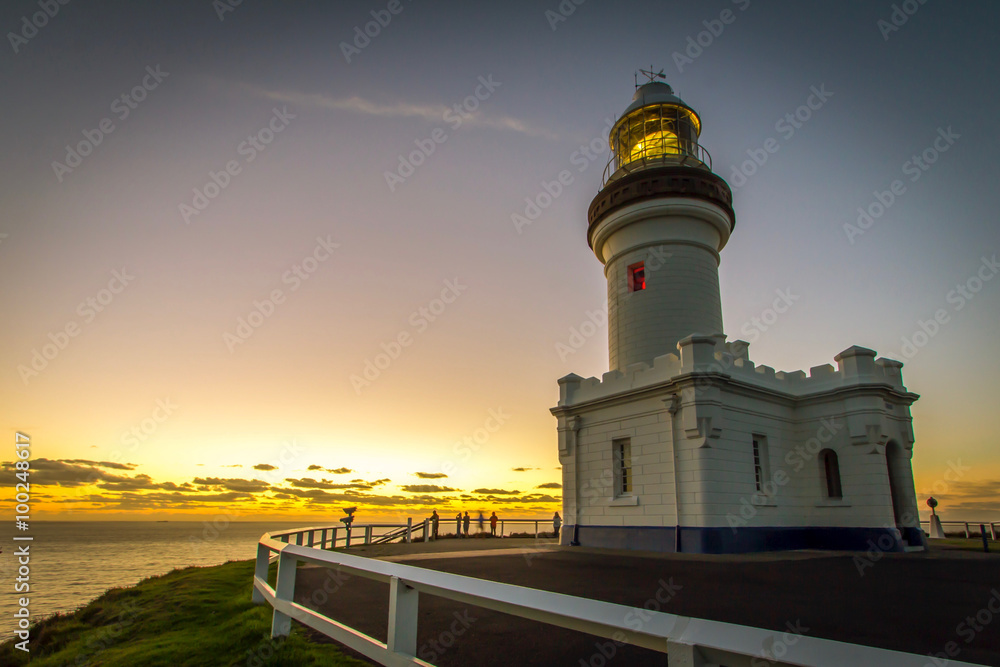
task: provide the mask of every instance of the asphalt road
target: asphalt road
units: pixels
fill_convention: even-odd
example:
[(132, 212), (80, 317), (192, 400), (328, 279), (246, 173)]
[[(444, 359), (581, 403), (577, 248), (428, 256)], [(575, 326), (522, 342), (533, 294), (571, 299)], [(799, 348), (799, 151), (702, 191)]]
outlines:
[[(1000, 667), (1000, 616), (986, 610), (991, 597), (1000, 589), (1000, 559), (966, 553), (888, 554), (859, 571), (856, 554), (798, 552), (747, 556), (709, 556), (663, 555), (655, 557), (564, 548), (527, 557), (518, 554), (453, 557), (438, 553), (421, 560), (406, 560), (406, 564), (639, 607), (668, 598), (661, 611), (777, 630), (797, 629), (802, 634), (915, 653), (939, 653), (952, 641), (960, 651), (954, 659)], [(444, 667), (463, 665), (666, 665), (665, 655), (642, 649), (615, 645), (607, 640), (429, 596), (421, 595), (417, 656)], [(388, 610), (388, 585), (321, 569), (303, 568), (298, 572), (296, 600), (385, 642)]]

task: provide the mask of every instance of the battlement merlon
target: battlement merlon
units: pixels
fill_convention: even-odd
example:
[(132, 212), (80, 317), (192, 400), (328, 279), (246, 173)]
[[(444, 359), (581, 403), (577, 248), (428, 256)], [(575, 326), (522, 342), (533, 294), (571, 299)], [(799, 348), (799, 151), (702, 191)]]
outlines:
[(908, 392), (902, 381), (902, 362), (878, 357), (874, 350), (858, 346), (848, 348), (835, 356), (836, 368), (829, 364), (812, 367), (807, 375), (804, 371), (783, 372), (764, 365), (757, 366), (749, 359), (749, 343), (741, 340), (727, 341), (724, 334), (703, 335), (693, 334), (677, 342), (678, 353), (656, 357), (651, 365), (644, 363), (631, 364), (622, 371), (611, 371), (598, 378), (585, 378), (571, 373), (559, 380), (560, 391), (559, 408), (612, 396), (625, 391), (650, 387), (692, 374), (716, 374), (798, 398), (844, 388), (862, 386), (881, 386), (905, 395), (911, 404), (920, 396)]

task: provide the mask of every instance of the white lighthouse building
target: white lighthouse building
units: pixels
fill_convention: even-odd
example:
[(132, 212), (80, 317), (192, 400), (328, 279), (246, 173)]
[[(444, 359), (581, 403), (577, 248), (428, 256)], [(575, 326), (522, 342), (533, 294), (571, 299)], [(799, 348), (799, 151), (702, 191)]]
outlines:
[(831, 364), (784, 373), (750, 361), (747, 342), (725, 340), (717, 266), (735, 224), (731, 189), (711, 168), (711, 159), (699, 143), (701, 118), (664, 83), (652, 82), (638, 87), (631, 103), (613, 127), (609, 138), (612, 154), (604, 182), (588, 211), (588, 241), (607, 276), (610, 371), (601, 378), (562, 377), (558, 405), (551, 410), (558, 421), (558, 444), (563, 473), (564, 544), (697, 553), (722, 553), (807, 548), (897, 551), (923, 547), (910, 461), (914, 439), (909, 406), (919, 397), (903, 387), (900, 364), (856, 345), (838, 353)]

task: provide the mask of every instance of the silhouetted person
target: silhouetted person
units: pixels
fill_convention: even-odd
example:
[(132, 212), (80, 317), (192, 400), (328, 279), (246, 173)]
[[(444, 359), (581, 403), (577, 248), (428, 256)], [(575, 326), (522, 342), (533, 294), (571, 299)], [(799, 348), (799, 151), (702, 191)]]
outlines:
[(464, 533), (465, 537), (469, 536), (470, 523), (471, 519), (468, 511), (466, 511), (463, 520), (464, 529)]
[(478, 520), (479, 532), (481, 534), (484, 530), (484, 526), (485, 518), (483, 513), (479, 511), (477, 522)]
[(434, 510), (431, 517), (432, 539), (438, 539), (439, 519), (438, 513)]
[(496, 533), (498, 518), (495, 512), (493, 512), (490, 518), (491, 533), (495, 538)]
[(559, 537), (560, 528), (562, 524), (562, 520), (558, 512), (554, 512), (553, 523), (555, 538), (558, 539)]
[(456, 537), (462, 538), (462, 514), (460, 510), (456, 516)]

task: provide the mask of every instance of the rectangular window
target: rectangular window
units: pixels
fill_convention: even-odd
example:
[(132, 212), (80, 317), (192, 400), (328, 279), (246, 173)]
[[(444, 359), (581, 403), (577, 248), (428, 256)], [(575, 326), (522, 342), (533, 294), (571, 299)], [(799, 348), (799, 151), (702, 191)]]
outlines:
[(632, 492), (632, 479), (630, 445), (630, 439), (626, 439), (613, 440), (613, 467), (615, 486), (615, 496), (621, 496)]
[(628, 292), (633, 292), (645, 289), (646, 284), (645, 279), (644, 266), (644, 262), (640, 262), (629, 266), (627, 270), (628, 284)]
[(752, 449), (755, 487), (757, 492), (763, 492), (768, 472), (768, 457), (767, 442), (765, 436), (757, 435), (752, 436)]

